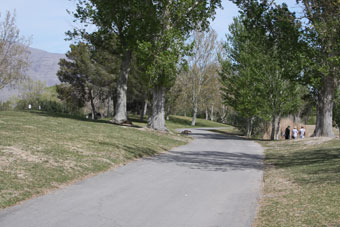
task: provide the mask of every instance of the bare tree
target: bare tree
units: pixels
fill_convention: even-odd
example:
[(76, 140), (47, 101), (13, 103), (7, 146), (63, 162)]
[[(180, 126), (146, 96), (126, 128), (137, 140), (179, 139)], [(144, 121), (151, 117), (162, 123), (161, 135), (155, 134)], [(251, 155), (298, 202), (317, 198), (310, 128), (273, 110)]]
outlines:
[(1, 20), (1, 13), (0, 16), (0, 90), (6, 86), (11, 85), (15, 85), (15, 83), (24, 79), (25, 77), (25, 73), (29, 65), (29, 52), (28, 47), (30, 42), (20, 35), (19, 30), (16, 26), (15, 21), (16, 16), (15, 11), (11, 14), (8, 10), (3, 20)]
[(217, 53), (219, 45), (217, 41), (217, 34), (212, 28), (208, 33), (200, 32), (194, 32), (193, 36), (195, 44), (193, 51), (193, 55), (189, 57), (188, 61), (189, 63), (189, 71), (184, 75), (186, 78), (186, 82), (188, 86), (188, 90), (191, 94), (192, 112), (192, 125), (195, 126), (198, 112), (199, 102), (203, 87), (208, 84), (210, 80), (214, 77), (217, 71), (216, 62), (217, 64)]

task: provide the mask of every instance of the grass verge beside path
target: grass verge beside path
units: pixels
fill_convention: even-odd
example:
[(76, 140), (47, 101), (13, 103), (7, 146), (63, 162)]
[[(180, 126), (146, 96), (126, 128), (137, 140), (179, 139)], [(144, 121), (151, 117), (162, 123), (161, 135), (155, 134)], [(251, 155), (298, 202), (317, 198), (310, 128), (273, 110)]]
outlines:
[(0, 208), (4, 208), (31, 197), (59, 187), (65, 184), (128, 162), (133, 159), (155, 154), (186, 143), (188, 139), (177, 135), (162, 133), (158, 133), (148, 130), (137, 128), (124, 128), (102, 121), (92, 121), (79, 118), (79, 119), (64, 115), (49, 114), (42, 112), (19, 112), (9, 111), (0, 113)]
[(340, 139), (334, 139), (330, 140), (325, 138), (311, 138), (307, 139), (294, 141), (262, 141), (260, 142), (266, 149), (265, 154), (264, 188), (257, 217), (254, 225), (260, 227), (277, 226), (301, 227), (304, 226), (340, 226)]
[[(169, 120), (166, 121), (166, 125), (169, 130), (174, 131), (175, 129), (182, 128), (192, 128), (213, 127), (228, 127), (228, 125), (213, 121), (198, 118), (196, 121), (196, 125), (195, 126), (191, 126), (191, 122), (192, 118), (190, 117), (179, 116), (175, 116), (171, 115)], [(146, 119), (142, 121), (139, 118), (139, 116), (129, 116), (129, 118), (133, 123), (135, 125), (142, 127), (146, 127), (147, 123)]]

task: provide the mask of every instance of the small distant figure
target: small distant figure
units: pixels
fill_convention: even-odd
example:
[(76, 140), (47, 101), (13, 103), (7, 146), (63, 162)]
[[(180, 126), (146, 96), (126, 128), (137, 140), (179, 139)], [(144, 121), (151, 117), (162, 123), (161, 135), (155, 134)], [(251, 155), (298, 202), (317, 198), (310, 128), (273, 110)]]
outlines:
[(28, 106), (28, 109), (31, 109), (32, 107), (32, 105), (30, 103)]
[(285, 135), (284, 133), (285, 139), (290, 139), (290, 126), (288, 126), (285, 131)]
[(305, 136), (305, 133), (306, 131), (304, 127), (302, 125), (299, 131), (300, 137), (302, 140)]
[(41, 106), (39, 104), (38, 109), (41, 110)]
[(298, 131), (296, 127), (294, 127), (292, 131), (292, 137), (293, 139), (297, 139), (298, 133)]

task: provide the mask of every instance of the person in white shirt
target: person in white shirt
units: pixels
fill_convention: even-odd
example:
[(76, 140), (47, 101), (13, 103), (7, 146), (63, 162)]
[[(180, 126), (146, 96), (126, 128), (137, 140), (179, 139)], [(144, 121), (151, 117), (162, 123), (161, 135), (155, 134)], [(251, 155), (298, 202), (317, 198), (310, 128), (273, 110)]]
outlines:
[(292, 131), (292, 137), (293, 139), (297, 139), (298, 131), (296, 127), (294, 127), (294, 129)]
[(305, 130), (303, 126), (302, 125), (300, 130), (299, 131), (300, 137), (302, 140), (305, 136)]

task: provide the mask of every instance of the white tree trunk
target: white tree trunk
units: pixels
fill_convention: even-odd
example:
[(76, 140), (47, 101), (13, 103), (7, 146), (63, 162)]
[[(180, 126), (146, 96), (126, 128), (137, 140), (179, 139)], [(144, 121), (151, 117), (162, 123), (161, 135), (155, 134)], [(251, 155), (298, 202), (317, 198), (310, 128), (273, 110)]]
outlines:
[(210, 120), (213, 121), (214, 121), (214, 105), (212, 105), (211, 108)]
[(141, 110), (141, 115), (140, 120), (144, 120), (144, 116), (145, 116), (147, 112), (148, 102), (146, 99), (144, 102), (144, 106), (142, 112)]
[(120, 124), (125, 122), (128, 120), (127, 111), (126, 99), (127, 95), (127, 89), (128, 75), (130, 70), (131, 56), (131, 51), (126, 51), (123, 56), (123, 60), (121, 65), (121, 69), (120, 76), (117, 83), (117, 99), (115, 109), (115, 114), (113, 120), (115, 123)]
[(197, 117), (198, 107), (198, 102), (197, 98), (194, 99), (193, 108), (193, 112), (192, 121), (191, 125), (194, 126), (195, 126)]
[(316, 127), (313, 136), (318, 137), (334, 137), (333, 127), (332, 123), (333, 117), (333, 109), (334, 97), (335, 89), (337, 86), (336, 79), (333, 78), (329, 76), (323, 78), (323, 85), (318, 97)]
[(165, 87), (161, 86), (162, 87), (155, 87), (153, 91), (152, 111), (152, 114), (148, 122), (148, 127), (153, 129), (156, 130), (162, 131), (166, 131), (167, 129), (165, 125), (165, 91), (166, 91)]
[(206, 108), (205, 113), (205, 120), (209, 120), (209, 117), (208, 108)]

